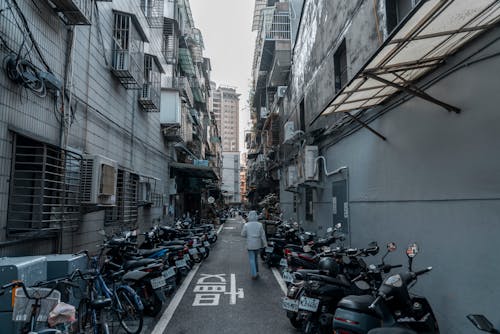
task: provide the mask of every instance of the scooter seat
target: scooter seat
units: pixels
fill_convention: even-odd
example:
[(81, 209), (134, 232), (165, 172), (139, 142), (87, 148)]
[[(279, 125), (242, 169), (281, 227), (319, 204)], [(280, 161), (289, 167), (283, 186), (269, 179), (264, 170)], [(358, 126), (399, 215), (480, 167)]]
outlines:
[(350, 295), (340, 300), (337, 306), (339, 308), (343, 308), (357, 311), (359, 312), (377, 316), (378, 317), (377, 313), (370, 309), (369, 307), (375, 299), (373, 296), (367, 295), (355, 296), (357, 295)]
[(172, 246), (166, 246), (162, 247), (162, 248), (166, 249), (170, 251), (180, 251), (184, 249), (184, 245), (170, 245)]
[(368, 334), (416, 334), (418, 333), (410, 329), (400, 328), (394, 328), (390, 327), (392, 328), (379, 328), (373, 329), (368, 332)]
[(272, 237), (267, 240), (271, 241), (281, 243), (285, 242), (287, 240), (283, 238), (276, 238)]
[(172, 241), (164, 242), (160, 245), (165, 246), (184, 246), (185, 242), (186, 241), (177, 240)]
[(139, 249), (137, 250), (137, 254), (140, 256), (144, 256), (146, 257), (156, 253), (163, 250), (163, 248), (155, 248), (151, 249)]
[(123, 266), (123, 269), (130, 269), (148, 265), (157, 261), (155, 259), (151, 259), (147, 258), (146, 259), (134, 260), (130, 260), (125, 262)]

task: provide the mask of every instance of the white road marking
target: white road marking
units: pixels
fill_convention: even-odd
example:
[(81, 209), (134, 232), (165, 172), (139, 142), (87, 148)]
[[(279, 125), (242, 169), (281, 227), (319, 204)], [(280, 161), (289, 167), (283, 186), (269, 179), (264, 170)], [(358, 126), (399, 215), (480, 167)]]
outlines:
[(285, 282), (281, 276), (277, 268), (273, 267), (272, 270), (272, 272), (278, 283), (284, 295), (286, 295), (287, 291), (287, 287)]
[(220, 233), (223, 227), (223, 225), (221, 225), (218, 230), (217, 233), (218, 235)]
[(225, 292), (225, 294), (229, 294), (230, 296), (230, 303), (231, 305), (235, 305), (236, 303), (236, 299), (237, 297), (241, 299), (245, 298), (244, 297), (244, 292), (242, 288), (238, 288), (237, 290), (236, 285), (235, 274), (231, 274), (230, 283), (231, 284), (230, 288), (230, 292)]
[(236, 229), (236, 227), (224, 227), (225, 230), (232, 230)]
[(198, 262), (192, 269), (188, 275), (185, 279), (178, 291), (177, 291), (169, 305), (154, 328), (151, 334), (162, 334), (165, 330), (169, 323), (176, 309), (179, 305), (184, 295), (192, 280), (196, 274), (200, 266)]

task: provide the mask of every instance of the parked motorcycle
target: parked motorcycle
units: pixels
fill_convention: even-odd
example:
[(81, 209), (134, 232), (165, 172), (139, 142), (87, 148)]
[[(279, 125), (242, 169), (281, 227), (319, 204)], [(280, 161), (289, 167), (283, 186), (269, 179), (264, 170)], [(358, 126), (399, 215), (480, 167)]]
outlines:
[(411, 244), (406, 251), (409, 261), (408, 272), (390, 276), (386, 279), (374, 295), (349, 296), (342, 299), (338, 304), (334, 315), (333, 328), (335, 333), (350, 334), (381, 333), (420, 333), (435, 334), (439, 333), (439, 326), (429, 303), (425, 297), (410, 295), (408, 290), (416, 281), (418, 277), (432, 270), (432, 266), (416, 272), (412, 270), (413, 259), (418, 253), (418, 244)]

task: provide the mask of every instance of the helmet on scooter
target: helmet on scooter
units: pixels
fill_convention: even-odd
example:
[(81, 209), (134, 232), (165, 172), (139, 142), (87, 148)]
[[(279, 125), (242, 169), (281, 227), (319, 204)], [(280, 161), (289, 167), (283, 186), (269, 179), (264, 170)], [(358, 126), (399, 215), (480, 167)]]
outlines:
[(338, 263), (332, 258), (328, 257), (325, 257), (320, 260), (318, 265), (318, 269), (324, 272), (329, 276), (336, 276), (339, 272), (340, 271)]

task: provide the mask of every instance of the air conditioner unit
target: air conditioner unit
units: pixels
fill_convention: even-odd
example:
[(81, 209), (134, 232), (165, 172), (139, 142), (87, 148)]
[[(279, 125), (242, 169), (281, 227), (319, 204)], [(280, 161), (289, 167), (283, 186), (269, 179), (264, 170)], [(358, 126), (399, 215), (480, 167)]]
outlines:
[(284, 124), (284, 140), (285, 142), (293, 138), (295, 131), (294, 123), (293, 121), (289, 121)]
[(286, 173), (284, 183), (285, 190), (289, 190), (294, 189), (297, 187), (298, 181), (297, 166), (293, 165), (291, 165), (286, 168)]
[(82, 160), (81, 175), (82, 204), (88, 204), (104, 206), (114, 206), (116, 201), (117, 179), (117, 175), (118, 169), (117, 162), (108, 158), (98, 155), (85, 155)]
[(269, 113), (268, 112), (267, 108), (265, 107), (260, 107), (260, 117), (261, 119), (266, 118), (267, 118)]
[(315, 163), (319, 153), (318, 146), (307, 145), (304, 149), (304, 177), (305, 181), (318, 181), (319, 177), (319, 172), (318, 174), (317, 170), (315, 174)]
[(287, 89), (287, 86), (278, 86), (277, 89), (277, 97), (280, 98), (284, 97), (286, 93)]

